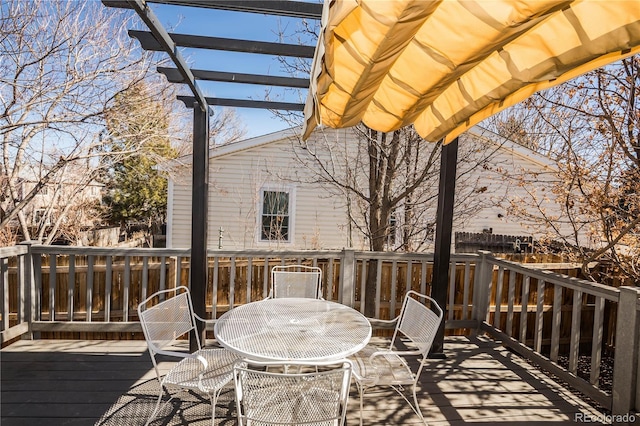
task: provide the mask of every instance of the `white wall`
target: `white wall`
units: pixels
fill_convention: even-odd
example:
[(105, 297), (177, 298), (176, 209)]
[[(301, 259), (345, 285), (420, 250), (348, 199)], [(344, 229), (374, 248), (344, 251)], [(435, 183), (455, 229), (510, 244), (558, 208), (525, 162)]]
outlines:
[[(218, 248), (220, 229), (222, 229), (222, 249), (266, 248), (317, 249), (341, 249), (349, 246), (348, 224), (344, 197), (332, 195), (317, 185), (300, 182), (313, 176), (295, 157), (293, 144), (284, 131), (213, 149), (210, 159), (208, 242), (209, 248)], [(453, 232), (479, 232), (491, 228), (494, 234), (537, 236), (540, 231), (512, 214), (512, 204), (524, 203), (528, 192), (545, 187), (544, 178), (553, 179), (553, 164), (548, 160), (511, 142), (475, 128), (461, 138), (459, 151), (462, 156), (494, 154), (488, 165), (469, 171), (459, 162), (458, 173), (463, 175), (456, 191), (456, 207), (460, 215), (466, 208), (472, 212), (454, 220)], [(264, 186), (294, 188), (295, 198), (292, 242), (258, 242), (258, 200), (260, 188)], [(169, 204), (170, 208), (167, 243), (169, 247), (189, 247), (191, 240), (191, 177), (189, 173), (178, 177), (175, 173), (170, 185)], [(322, 136), (316, 135), (311, 137), (332, 138), (344, 146), (344, 139), (356, 138), (349, 129), (341, 130), (324, 129)], [(356, 230), (352, 232), (354, 239), (351, 246), (357, 249), (364, 249), (368, 247)], [(538, 182), (528, 186), (515, 176), (535, 175)], [(304, 151), (296, 148), (297, 155), (305, 155)], [(430, 207), (435, 217), (436, 202)], [(548, 203), (547, 209), (557, 209), (552, 203)]]
[[(292, 153), (292, 142), (285, 138), (272, 143), (262, 144), (228, 154), (214, 155), (210, 158), (208, 244), (209, 248), (218, 248), (220, 231), (222, 227), (222, 249), (260, 248), (339, 249), (349, 246), (346, 230), (347, 218), (342, 199), (331, 196), (317, 186), (282, 179), (282, 175), (290, 176), (293, 172), (307, 176), (306, 170), (301, 166)], [(295, 196), (293, 210), (293, 238), (291, 242), (258, 242), (258, 200), (260, 188), (266, 185), (272, 188), (294, 188)], [(170, 187), (173, 191), (169, 195), (173, 209), (167, 231), (170, 235), (167, 242), (173, 247), (190, 247), (191, 193), (191, 176), (185, 176), (181, 179), (175, 179)]]

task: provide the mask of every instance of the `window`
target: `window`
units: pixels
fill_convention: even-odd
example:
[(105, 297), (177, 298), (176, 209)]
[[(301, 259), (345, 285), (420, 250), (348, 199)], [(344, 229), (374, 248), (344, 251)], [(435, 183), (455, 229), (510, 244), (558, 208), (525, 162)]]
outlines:
[(291, 216), (290, 205), (291, 191), (262, 189), (261, 196), (260, 241), (291, 241)]
[(44, 208), (40, 208), (42, 209), (36, 209), (34, 212), (34, 225), (39, 226), (43, 221), (43, 225), (50, 225), (51, 223), (50, 221), (51, 217), (46, 215), (47, 210)]
[(398, 231), (398, 222), (397, 217), (395, 212), (390, 215), (387, 236), (387, 247), (394, 247), (396, 243), (396, 235)]

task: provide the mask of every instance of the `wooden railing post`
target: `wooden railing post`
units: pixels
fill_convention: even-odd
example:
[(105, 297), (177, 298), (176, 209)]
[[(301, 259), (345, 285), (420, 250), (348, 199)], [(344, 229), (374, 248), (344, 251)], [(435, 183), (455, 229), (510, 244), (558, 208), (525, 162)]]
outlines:
[(630, 413), (634, 408), (636, 398), (638, 367), (638, 354), (640, 315), (638, 315), (638, 300), (640, 296), (640, 288), (622, 286), (620, 290), (620, 296), (618, 307), (616, 328), (615, 351), (612, 398), (612, 405), (611, 409), (613, 415), (624, 415)]
[(475, 268), (473, 301), (472, 314), (472, 319), (477, 322), (477, 328), (479, 329), (483, 321), (487, 319), (488, 315), (490, 293), (491, 289), (493, 267), (486, 259), (492, 254), (487, 251), (478, 251), (478, 259)]
[(37, 292), (35, 286), (35, 280), (33, 264), (33, 258), (31, 246), (40, 242), (36, 241), (26, 241), (18, 244), (27, 247), (28, 253), (19, 260), (20, 275), (19, 290), (19, 308), (20, 321), (28, 322), (29, 331), (21, 338), (31, 340), (35, 337), (32, 330), (32, 325), (36, 318), (36, 302)]
[(352, 249), (343, 249), (341, 259), (341, 271), (340, 275), (341, 287), (341, 291), (339, 295), (339, 303), (352, 307), (355, 305), (355, 288), (356, 270), (355, 251)]

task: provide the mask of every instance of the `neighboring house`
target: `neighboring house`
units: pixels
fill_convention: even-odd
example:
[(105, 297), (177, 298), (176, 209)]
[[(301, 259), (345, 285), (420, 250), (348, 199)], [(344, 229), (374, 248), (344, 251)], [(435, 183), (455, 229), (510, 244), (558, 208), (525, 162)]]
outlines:
[[(100, 203), (102, 197), (103, 185), (95, 183), (78, 186), (73, 179), (68, 178), (65, 183), (51, 183), (44, 186), (38, 192), (24, 210), (25, 217), (28, 226), (36, 227), (43, 223), (46, 225), (50, 225), (57, 220), (59, 214), (67, 205), (72, 198), (77, 213), (81, 206), (93, 203)], [(19, 198), (26, 196), (39, 182), (24, 179), (19, 182), (18, 189)], [(75, 215), (74, 220), (82, 222), (76, 225), (93, 226), (96, 219), (95, 215)]]
[(104, 234), (108, 231), (100, 231), (87, 235), (86, 230), (93, 230), (95, 226), (100, 224), (101, 218), (98, 208), (101, 202), (104, 185), (93, 182), (87, 184), (85, 175), (66, 173), (64, 180), (49, 182), (38, 189), (35, 195), (29, 196), (39, 184), (37, 180), (21, 178), (15, 184), (16, 204), (28, 198), (28, 203), (21, 209), (20, 213), (10, 220), (0, 236), (0, 244), (12, 244), (17, 240), (28, 238), (41, 241), (46, 244), (55, 243), (90, 245), (118, 243), (119, 236), (117, 231), (114, 239), (109, 233), (108, 239)]
[[(340, 249), (344, 248), (367, 249), (369, 244), (348, 219), (347, 208), (354, 208), (344, 197), (314, 181), (314, 173), (307, 167), (314, 163), (304, 160), (313, 149), (302, 149), (298, 143), (299, 128), (294, 128), (210, 149), (209, 179), (208, 247), (227, 249), (262, 248), (303, 249)], [(541, 192), (548, 185), (544, 182), (557, 178), (552, 160), (476, 126), (460, 138), (458, 174), (462, 176), (456, 189), (456, 214), (454, 218), (454, 232), (487, 232), (538, 237), (541, 232), (509, 214), (515, 200), (524, 200), (531, 191), (520, 178), (533, 175)], [(169, 171), (167, 234), (167, 247), (189, 247), (191, 243), (191, 157), (182, 157), (164, 169)], [(318, 129), (310, 138), (310, 145), (317, 144), (314, 153), (321, 156), (335, 155), (331, 147), (354, 146), (358, 141), (353, 129), (326, 129)], [(391, 218), (391, 229), (401, 229), (403, 212), (400, 207)], [(435, 218), (436, 197), (432, 196), (425, 219), (431, 221)], [(471, 156), (487, 156), (479, 167), (469, 168)], [(438, 186), (437, 171), (426, 185), (435, 195)], [(432, 229), (420, 236), (424, 242), (433, 239)], [(388, 243), (390, 249), (394, 248), (396, 238), (392, 235)], [(557, 208), (547, 202), (547, 212)], [(420, 249), (433, 249), (428, 243)]]

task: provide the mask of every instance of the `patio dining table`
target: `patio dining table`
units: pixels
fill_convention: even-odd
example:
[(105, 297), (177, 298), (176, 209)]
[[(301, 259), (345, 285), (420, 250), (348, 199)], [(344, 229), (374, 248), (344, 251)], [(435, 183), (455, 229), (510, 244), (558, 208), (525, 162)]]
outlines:
[(250, 303), (233, 308), (221, 316), (216, 323), (214, 330), (217, 340), (221, 345), (245, 358), (258, 361), (279, 362), (329, 362), (341, 360), (365, 347), (371, 336), (371, 326), (366, 317), (356, 310), (342, 304), (319, 299), (297, 298), (274, 298)]

